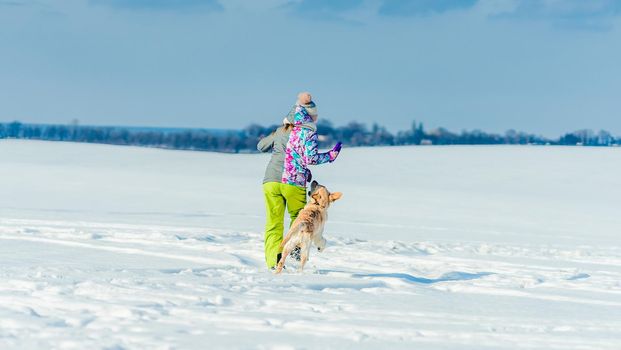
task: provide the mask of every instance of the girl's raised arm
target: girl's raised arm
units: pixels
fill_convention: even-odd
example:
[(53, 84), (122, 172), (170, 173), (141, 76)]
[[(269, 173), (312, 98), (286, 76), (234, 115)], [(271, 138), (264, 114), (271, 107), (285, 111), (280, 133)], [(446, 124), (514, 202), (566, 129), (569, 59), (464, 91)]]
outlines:
[(307, 137), (305, 143), (305, 160), (307, 165), (314, 165), (323, 164), (331, 161), (332, 160), (329, 152), (323, 153), (318, 153), (318, 138), (316, 132), (310, 132)]

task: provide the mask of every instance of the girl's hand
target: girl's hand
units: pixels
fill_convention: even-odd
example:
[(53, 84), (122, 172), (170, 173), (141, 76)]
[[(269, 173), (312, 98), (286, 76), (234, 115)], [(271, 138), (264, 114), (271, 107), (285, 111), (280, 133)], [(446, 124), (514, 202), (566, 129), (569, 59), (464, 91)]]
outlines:
[(338, 156), (342, 147), (342, 143), (341, 142), (337, 142), (337, 143), (334, 147), (329, 153), (330, 157), (330, 162), (333, 162)]

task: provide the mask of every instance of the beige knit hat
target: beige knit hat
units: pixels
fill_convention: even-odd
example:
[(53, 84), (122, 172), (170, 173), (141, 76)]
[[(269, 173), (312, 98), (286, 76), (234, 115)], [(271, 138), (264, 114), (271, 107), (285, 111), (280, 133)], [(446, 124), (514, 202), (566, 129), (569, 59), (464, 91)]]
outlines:
[(298, 99), (297, 103), (304, 107), (310, 116), (314, 117), (318, 116), (316, 104), (312, 101), (312, 95), (308, 92), (302, 92), (298, 94)]
[(310, 93), (308, 92), (300, 92), (298, 95), (298, 103), (301, 105), (307, 105), (311, 103), (312, 99), (312, 97)]

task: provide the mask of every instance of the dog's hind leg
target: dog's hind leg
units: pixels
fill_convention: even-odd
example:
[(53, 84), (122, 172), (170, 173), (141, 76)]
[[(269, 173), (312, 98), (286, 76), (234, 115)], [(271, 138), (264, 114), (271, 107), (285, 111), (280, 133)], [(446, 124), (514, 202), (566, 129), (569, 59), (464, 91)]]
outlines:
[(302, 272), (305, 265), (308, 259), (308, 256), (306, 255), (301, 255), (300, 262), (300, 266), (298, 270), (299, 274), (300, 273)]
[(299, 244), (301, 251), (300, 268), (299, 266), (298, 272), (302, 272), (305, 265), (308, 259), (310, 251), (311, 245), (311, 243), (310, 234), (306, 232), (303, 232), (302, 239), (301, 239)]
[(285, 248), (285, 249), (281, 255), (280, 261), (278, 262), (275, 273), (279, 274), (280, 273), (282, 272), (286, 258), (290, 252), (289, 250)]
[(280, 273), (284, 267), (284, 266), (286, 259), (294, 248), (298, 245), (299, 238), (295, 237), (293, 237), (287, 242), (283, 246), (283, 250), (281, 254), (281, 257), (277, 265), (276, 269), (276, 273)]

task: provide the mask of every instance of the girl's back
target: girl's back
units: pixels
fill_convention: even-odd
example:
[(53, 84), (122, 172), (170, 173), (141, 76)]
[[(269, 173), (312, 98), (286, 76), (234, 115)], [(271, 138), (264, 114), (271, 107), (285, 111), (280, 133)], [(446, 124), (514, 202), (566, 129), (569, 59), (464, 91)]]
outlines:
[(271, 151), (272, 155), (265, 172), (263, 183), (272, 182), (281, 182), (283, 171), (287, 145), (291, 131), (291, 126), (282, 126), (277, 129), (270, 135), (260, 140), (260, 141), (257, 147), (260, 152), (267, 152)]

